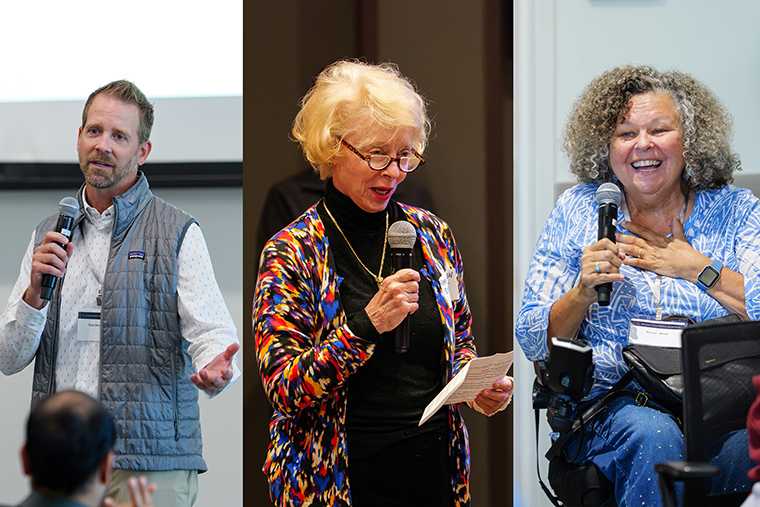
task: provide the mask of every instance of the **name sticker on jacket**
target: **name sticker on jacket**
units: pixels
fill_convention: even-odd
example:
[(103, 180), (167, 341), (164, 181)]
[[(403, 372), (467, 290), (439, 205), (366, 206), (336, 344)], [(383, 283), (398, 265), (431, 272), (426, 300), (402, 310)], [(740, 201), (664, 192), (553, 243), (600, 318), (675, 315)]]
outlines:
[(456, 271), (452, 268), (446, 270), (446, 274), (449, 291), (452, 300), (457, 301), (460, 299), (457, 276)]
[(99, 342), (100, 340), (101, 316), (100, 309), (85, 309), (78, 312), (77, 325), (77, 342)]
[(447, 274), (444, 272), (438, 280), (439, 285), (442, 293), (446, 300), (448, 305), (453, 308), (449, 284), (447, 280)]

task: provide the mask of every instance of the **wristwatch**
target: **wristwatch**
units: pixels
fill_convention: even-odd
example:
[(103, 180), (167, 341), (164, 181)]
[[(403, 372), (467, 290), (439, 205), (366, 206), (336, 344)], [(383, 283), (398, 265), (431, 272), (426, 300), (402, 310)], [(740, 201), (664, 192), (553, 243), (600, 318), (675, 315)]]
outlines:
[(718, 260), (713, 260), (711, 264), (706, 266), (699, 275), (697, 279), (697, 286), (706, 291), (714, 286), (720, 276), (720, 274), (723, 264)]

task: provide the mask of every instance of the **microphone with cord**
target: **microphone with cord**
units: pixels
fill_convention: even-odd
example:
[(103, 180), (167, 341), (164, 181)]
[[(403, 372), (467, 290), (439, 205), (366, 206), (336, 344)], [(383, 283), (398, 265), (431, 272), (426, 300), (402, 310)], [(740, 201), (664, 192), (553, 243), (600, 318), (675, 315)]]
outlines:
[[(596, 190), (596, 201), (599, 206), (598, 225), (598, 240), (605, 238), (610, 239), (614, 244), (618, 212), (618, 206), (621, 200), (621, 192), (618, 186), (613, 183), (608, 182), (603, 184)], [(595, 286), (598, 294), (598, 304), (601, 306), (609, 306), (612, 289), (612, 282), (607, 283)]]
[[(392, 274), (404, 268), (411, 268), (412, 264), (412, 249), (416, 240), (416, 231), (413, 225), (406, 221), (397, 221), (392, 224), (388, 231), (388, 243), (390, 247)], [(394, 330), (394, 351), (397, 353), (403, 353), (407, 352), (409, 346), (410, 324), (410, 317), (408, 314), (401, 323)]]
[[(59, 216), (55, 231), (62, 234), (68, 239), (70, 239), (72, 232), (71, 230), (74, 218), (79, 210), (79, 203), (74, 197), (67, 196), (60, 201), (58, 206), (59, 212)], [(42, 278), (42, 288), (40, 297), (46, 300), (50, 300), (58, 278), (49, 274), (44, 274)], [(63, 249), (65, 247), (59, 244)]]

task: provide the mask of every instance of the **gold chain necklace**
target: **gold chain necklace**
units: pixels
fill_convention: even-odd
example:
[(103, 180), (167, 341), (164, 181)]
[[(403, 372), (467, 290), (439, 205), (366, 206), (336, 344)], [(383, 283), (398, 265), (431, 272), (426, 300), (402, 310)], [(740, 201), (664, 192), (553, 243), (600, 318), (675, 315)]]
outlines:
[(352, 252), (360, 264), (373, 278), (376, 282), (379, 289), (384, 278), (381, 275), (385, 257), (388, 238), (389, 222), (389, 215), (386, 211), (385, 224), (385, 238), (383, 244), (383, 250), (380, 264), (380, 268), (377, 275), (376, 275), (364, 264), (355, 251), (335, 219), (327, 207), (325, 202), (323, 199), (323, 205), (328, 215), (346, 242)]

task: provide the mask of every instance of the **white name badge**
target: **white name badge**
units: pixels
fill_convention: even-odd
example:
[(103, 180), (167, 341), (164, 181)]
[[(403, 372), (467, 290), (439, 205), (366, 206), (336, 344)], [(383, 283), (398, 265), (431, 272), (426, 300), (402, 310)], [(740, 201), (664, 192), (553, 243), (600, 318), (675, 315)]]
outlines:
[(450, 291), (450, 287), (448, 282), (446, 272), (438, 280), (442, 292), (449, 306), (453, 308)]
[(629, 344), (637, 344), (655, 346), (681, 348), (681, 333), (688, 323), (681, 321), (670, 321), (652, 320), (635, 318), (631, 320), (629, 331)]
[(100, 340), (101, 316), (100, 309), (86, 309), (78, 312), (77, 325), (77, 342), (99, 342)]
[(450, 294), (452, 300), (457, 301), (460, 299), (460, 296), (458, 288), (458, 282), (455, 269), (451, 268), (446, 271), (446, 273), (449, 289)]

